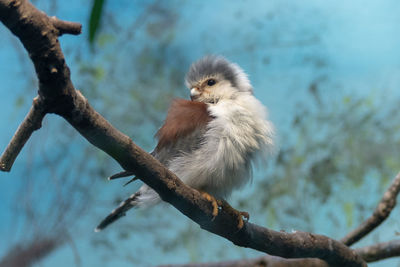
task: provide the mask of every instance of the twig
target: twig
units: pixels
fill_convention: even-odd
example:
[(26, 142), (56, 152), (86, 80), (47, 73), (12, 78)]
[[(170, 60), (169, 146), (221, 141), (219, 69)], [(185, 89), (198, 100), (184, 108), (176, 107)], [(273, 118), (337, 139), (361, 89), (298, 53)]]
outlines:
[(80, 23), (72, 22), (61, 20), (54, 16), (50, 18), (50, 19), (54, 26), (54, 27), (58, 29), (59, 33), (58, 35), (60, 36), (64, 34), (68, 34), (77, 35), (81, 34), (82, 29), (82, 25)]
[(392, 257), (396, 257), (400, 256), (400, 240), (394, 240), (392, 241), (383, 243), (379, 243), (374, 245), (355, 249), (356, 253), (360, 255), (365, 261), (369, 262), (373, 262)]
[(10, 171), (15, 160), (18, 155), (23, 147), (34, 131), (40, 129), (42, 121), (45, 115), (44, 107), (37, 96), (33, 101), (33, 105), (23, 121), (20, 125), (0, 158), (0, 171)]
[(341, 242), (348, 246), (350, 246), (364, 237), (368, 234), (383, 222), (390, 214), (396, 204), (396, 198), (400, 190), (400, 174), (399, 172), (392, 182), (388, 189), (384, 194), (381, 200), (378, 204), (371, 217), (370, 217), (359, 225), (357, 228), (349, 233), (343, 238), (342, 237)]
[(70, 245), (72, 251), (74, 256), (75, 266), (78, 267), (82, 266), (81, 262), (81, 258), (79, 254), (79, 251), (72, 237), (68, 231), (69, 230), (65, 230), (65, 234), (67, 243)]

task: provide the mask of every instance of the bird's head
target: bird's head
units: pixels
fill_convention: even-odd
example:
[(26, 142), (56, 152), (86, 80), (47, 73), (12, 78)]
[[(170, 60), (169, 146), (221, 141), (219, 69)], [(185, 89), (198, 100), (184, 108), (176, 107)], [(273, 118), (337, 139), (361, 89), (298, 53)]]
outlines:
[(252, 93), (252, 87), (245, 73), (237, 64), (229, 62), (224, 58), (220, 56), (215, 56), (211, 55), (203, 58), (192, 64), (186, 76), (185, 82), (190, 91), (191, 99), (196, 101), (208, 103), (214, 103), (214, 104), (223, 99), (231, 99), (236, 97), (241, 93)]

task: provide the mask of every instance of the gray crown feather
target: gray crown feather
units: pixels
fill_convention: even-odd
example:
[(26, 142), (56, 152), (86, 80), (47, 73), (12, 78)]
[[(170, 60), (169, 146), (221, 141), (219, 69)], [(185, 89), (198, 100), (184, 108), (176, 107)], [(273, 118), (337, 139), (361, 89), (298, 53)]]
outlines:
[(190, 88), (194, 86), (197, 82), (207, 77), (211, 77), (217, 75), (221, 75), (227, 80), (235, 87), (240, 91), (247, 91), (252, 92), (252, 88), (246, 74), (244, 72), (237, 64), (230, 62), (223, 57), (219, 56), (212, 55), (208, 55), (199, 60), (192, 64), (187, 74), (185, 79), (186, 85)]

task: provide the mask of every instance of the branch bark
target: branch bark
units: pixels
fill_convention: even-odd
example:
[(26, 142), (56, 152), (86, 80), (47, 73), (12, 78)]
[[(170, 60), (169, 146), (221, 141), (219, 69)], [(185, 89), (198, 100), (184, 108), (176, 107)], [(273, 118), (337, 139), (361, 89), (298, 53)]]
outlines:
[(40, 129), (42, 121), (46, 113), (43, 106), (38, 96), (33, 100), (33, 104), (29, 112), (23, 121), (18, 128), (2, 155), (0, 159), (0, 170), (5, 171), (10, 171), (15, 160), (25, 144), (30, 137), (32, 133), (36, 130)]
[(238, 213), (226, 203), (222, 205), (217, 217), (213, 220), (211, 203), (195, 190), (187, 186), (159, 162), (139, 147), (128, 137), (116, 129), (91, 107), (88, 102), (80, 92), (75, 89), (70, 79), (70, 72), (63, 55), (58, 41), (59, 27), (52, 19), (25, 0), (0, 0), (0, 19), (21, 41), (28, 52), (34, 64), (39, 81), (39, 95), (43, 101), (45, 112), (58, 114), (68, 121), (76, 130), (92, 144), (106, 152), (118, 162), (125, 170), (134, 172), (142, 180), (156, 191), (164, 201), (168, 202), (198, 224), (204, 229), (226, 238), (237, 245), (251, 248), (271, 254), (289, 258), (310, 257), (320, 258), (333, 266), (366, 266), (365, 262), (355, 252), (339, 242), (324, 236), (301, 232), (289, 233), (273, 231), (247, 222), (242, 228), (238, 228)]
[(395, 240), (387, 242), (375, 244), (370, 246), (359, 248), (356, 249), (357, 254), (359, 254), (365, 261), (369, 262), (373, 262), (392, 257), (398, 257), (400, 254), (400, 240)]

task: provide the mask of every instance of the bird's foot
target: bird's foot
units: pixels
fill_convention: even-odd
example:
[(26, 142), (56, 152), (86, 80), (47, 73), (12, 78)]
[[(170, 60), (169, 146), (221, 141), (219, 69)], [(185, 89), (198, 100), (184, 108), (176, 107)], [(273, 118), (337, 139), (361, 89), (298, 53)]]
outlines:
[(242, 229), (244, 225), (244, 222), (243, 217), (247, 223), (248, 222), (250, 217), (249, 213), (244, 211), (239, 211), (230, 206), (230, 204), (224, 200), (220, 200), (220, 205), (225, 212), (229, 213), (237, 218), (237, 226), (238, 230)]
[(220, 199), (222, 200), (217, 199), (211, 195), (206, 192), (202, 191), (200, 191), (201, 195), (205, 198), (211, 203), (212, 207), (212, 220), (214, 220), (218, 214), (219, 213), (219, 209), (223, 209), (224, 211), (225, 212), (231, 214), (232, 217), (236, 217), (237, 219), (237, 226), (238, 230), (242, 229), (244, 225), (245, 221), (248, 222), (250, 217), (249, 213), (244, 211), (239, 211), (230, 206), (230, 204), (224, 200)]
[(200, 191), (201, 195), (205, 198), (211, 203), (212, 207), (212, 219), (213, 221), (218, 214), (219, 204), (219, 202), (221, 200), (218, 200), (214, 197), (206, 192), (202, 191)]
[(244, 225), (243, 217), (244, 219), (245, 217), (245, 221), (248, 222), (250, 217), (249, 213), (244, 211), (239, 211), (235, 210), (238, 212), (238, 217), (239, 221), (238, 225), (239, 231)]

